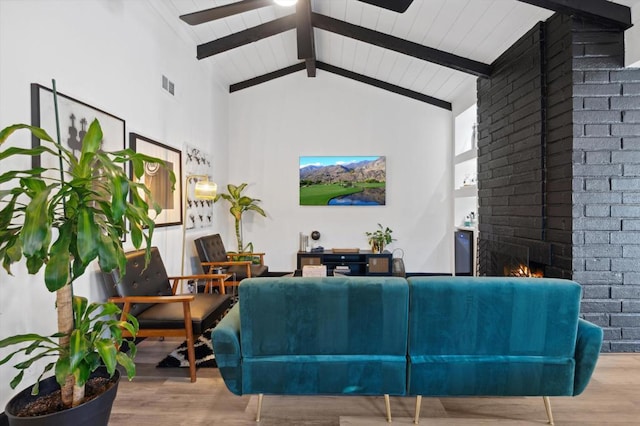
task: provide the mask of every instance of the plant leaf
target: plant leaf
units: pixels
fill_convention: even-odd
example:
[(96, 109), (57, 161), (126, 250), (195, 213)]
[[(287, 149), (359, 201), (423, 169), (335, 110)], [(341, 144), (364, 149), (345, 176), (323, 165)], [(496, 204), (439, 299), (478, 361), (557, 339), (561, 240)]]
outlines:
[(21, 129), (29, 129), (32, 133), (35, 136), (39, 139), (47, 140), (48, 141), (53, 142), (53, 139), (42, 129), (37, 127), (24, 124), (16, 124), (5, 128), (0, 131), (0, 144), (4, 143), (7, 138), (15, 131)]
[(87, 353), (88, 347), (85, 335), (78, 329), (74, 329), (70, 335), (69, 350), (69, 367), (72, 372), (80, 365), (80, 363)]
[(20, 234), (24, 254), (28, 257), (34, 256), (42, 249), (45, 242), (50, 239), (51, 220), (49, 214), (48, 198), (52, 187), (48, 188), (38, 193), (36, 193), (25, 209), (25, 216), (23, 228)]
[(113, 343), (110, 339), (100, 339), (95, 343), (98, 352), (108, 371), (111, 376), (114, 372), (117, 364), (117, 351)]
[(128, 355), (123, 352), (119, 351), (116, 356), (118, 363), (124, 367), (127, 373), (128, 380), (132, 380), (136, 373), (135, 365), (132, 359)]
[(98, 254), (99, 247), (98, 240), (100, 233), (93, 216), (93, 210), (84, 206), (77, 212), (77, 248), (78, 254), (83, 263), (87, 264), (93, 260)]

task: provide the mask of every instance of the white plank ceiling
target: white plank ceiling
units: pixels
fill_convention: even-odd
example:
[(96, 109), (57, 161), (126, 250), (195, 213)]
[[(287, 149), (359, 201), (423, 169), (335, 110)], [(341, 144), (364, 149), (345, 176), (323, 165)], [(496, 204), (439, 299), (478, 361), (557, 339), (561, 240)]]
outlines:
[[(538, 22), (546, 20), (554, 12), (514, 0), (414, 0), (405, 13), (401, 14), (354, 0), (311, 0), (313, 12), (477, 61), (489, 64)], [(341, 68), (449, 102), (454, 100), (476, 80), (475, 76), (316, 28), (314, 32), (317, 60)], [(192, 41), (194, 58), (197, 45), (209, 42), (295, 12), (295, 7), (269, 6), (192, 27), (178, 18), (181, 15), (232, 3), (237, 0), (176, 0), (148, 1), (178, 33)], [(298, 63), (295, 29), (203, 59), (211, 63), (227, 85), (242, 82)], [(628, 6), (640, 3), (640, 0), (620, 0), (615, 2)]]

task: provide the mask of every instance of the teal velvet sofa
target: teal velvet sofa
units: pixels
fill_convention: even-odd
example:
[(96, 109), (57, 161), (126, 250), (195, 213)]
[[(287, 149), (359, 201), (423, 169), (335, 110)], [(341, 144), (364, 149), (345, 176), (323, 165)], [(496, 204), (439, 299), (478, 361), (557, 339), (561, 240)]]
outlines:
[(212, 332), (212, 340), (220, 372), (228, 389), (235, 394), (258, 394), (258, 422), (264, 394), (293, 395), (385, 395), (387, 421), (391, 421), (389, 395), (417, 397), (414, 423), (418, 423), (422, 396), (543, 396), (549, 420), (553, 425), (549, 396), (576, 396), (584, 390), (595, 367), (602, 342), (602, 329), (579, 318), (581, 286), (573, 281), (549, 279), (462, 277), (343, 277), (320, 278), (279, 277), (246, 279), (239, 285), (239, 301)]
[(410, 290), (408, 387), (407, 394), (417, 396), (414, 422), (418, 424), (421, 396), (543, 396), (549, 422), (554, 423), (548, 396), (576, 396), (584, 390), (595, 367), (602, 343), (602, 329), (579, 318), (581, 287), (574, 281), (543, 278), (476, 277), (410, 277), (408, 281)]
[(397, 277), (341, 277), (319, 278), (285, 277), (276, 278), (264, 277), (243, 280), (239, 287), (239, 301), (212, 332), (213, 346), (220, 372), (228, 389), (235, 394), (259, 394), (256, 421), (260, 420), (263, 394), (292, 395), (384, 395), (387, 419), (391, 421), (389, 395), (404, 395), (406, 391), (408, 311), (409, 292), (407, 280)]

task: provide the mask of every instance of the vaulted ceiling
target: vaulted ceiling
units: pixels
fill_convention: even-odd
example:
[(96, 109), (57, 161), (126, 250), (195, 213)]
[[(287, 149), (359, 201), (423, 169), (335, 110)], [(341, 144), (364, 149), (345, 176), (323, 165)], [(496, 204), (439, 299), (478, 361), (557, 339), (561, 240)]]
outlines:
[[(490, 75), (490, 65), (503, 52), (537, 23), (558, 12), (594, 18), (622, 28), (631, 26), (630, 6), (637, 4), (640, 0), (558, 0), (299, 0), (295, 7), (276, 6), (271, 0), (167, 0), (160, 2), (150, 2), (165, 18), (171, 26), (194, 41), (194, 53), (201, 61), (210, 61), (232, 93), (294, 72), (305, 73), (311, 78), (322, 72), (331, 72), (451, 110), (451, 102), (471, 87), (476, 78)], [(400, 13), (379, 6), (393, 5), (408, 9)]]

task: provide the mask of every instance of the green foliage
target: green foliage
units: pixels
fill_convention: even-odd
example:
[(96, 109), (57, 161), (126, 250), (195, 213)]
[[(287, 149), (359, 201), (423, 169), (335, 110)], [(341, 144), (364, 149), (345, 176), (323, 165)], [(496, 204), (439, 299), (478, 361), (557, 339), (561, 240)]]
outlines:
[[(111, 319), (115, 316), (121, 314), (121, 310), (113, 303), (88, 303), (86, 298), (75, 296), (73, 300), (75, 327), (69, 336), (71, 345), (63, 347), (54, 340), (63, 336), (59, 332), (50, 336), (42, 336), (35, 334), (16, 335), (0, 340), (0, 348), (21, 344), (24, 345), (0, 360), (0, 365), (7, 363), (16, 355), (22, 353), (27, 359), (13, 365), (19, 372), (10, 383), (11, 388), (15, 388), (21, 381), (25, 370), (38, 360), (51, 357), (58, 358), (46, 365), (38, 381), (48, 371), (54, 369), (57, 381), (62, 385), (67, 375), (73, 375), (77, 386), (83, 386), (89, 378), (90, 374), (101, 365), (105, 366), (109, 374), (113, 375), (118, 363), (124, 367), (130, 380), (135, 376), (135, 365), (133, 361), (137, 348), (132, 340), (124, 339), (121, 331), (125, 329), (135, 336), (138, 330), (138, 321), (129, 314), (126, 321)], [(129, 349), (129, 354), (117, 350), (125, 341)], [(38, 382), (33, 389), (34, 396), (38, 393)]]
[(235, 229), (237, 241), (237, 247), (238, 253), (244, 252), (244, 248), (241, 227), (243, 214), (248, 211), (254, 211), (266, 218), (266, 214), (262, 208), (257, 205), (261, 200), (242, 195), (242, 191), (246, 188), (247, 183), (243, 183), (238, 186), (231, 184), (226, 185), (228, 193), (221, 193), (217, 195), (214, 201), (215, 202), (222, 198), (230, 203), (229, 213), (233, 216), (235, 223)]
[(391, 235), (393, 231), (388, 227), (384, 227), (378, 222), (378, 229), (372, 232), (364, 232), (368, 238), (368, 242), (374, 252), (381, 252), (384, 250), (384, 246), (389, 244), (394, 240)]
[[(94, 119), (84, 136), (79, 157), (54, 140), (42, 129), (24, 124), (10, 126), (0, 131), (0, 148), (15, 131), (26, 129), (41, 140), (41, 145), (34, 148), (8, 148), (0, 151), (0, 184), (10, 189), (0, 190), (0, 259), (5, 270), (11, 275), (11, 265), (24, 259), (29, 273), (36, 274), (44, 267), (44, 282), (48, 291), (59, 293), (58, 311), (60, 330), (72, 330), (48, 336), (29, 334), (9, 337), (0, 341), (0, 347), (25, 343), (23, 347), (9, 354), (0, 364), (6, 363), (16, 354), (22, 353), (28, 359), (14, 365), (20, 372), (9, 384), (14, 388), (21, 380), (25, 370), (38, 360), (50, 357), (58, 358), (46, 365), (41, 376), (53, 368), (58, 382), (62, 386), (67, 376), (74, 375), (76, 387), (84, 385), (90, 373), (103, 363), (112, 375), (117, 364), (124, 366), (130, 379), (136, 372), (132, 361), (136, 347), (129, 342), (130, 356), (120, 351), (123, 328), (135, 336), (139, 325), (133, 317), (124, 322), (108, 318), (121, 312), (114, 304), (88, 304), (86, 299), (77, 297), (70, 301), (72, 291), (63, 291), (82, 275), (93, 261), (97, 260), (102, 271), (109, 272), (116, 268), (125, 271), (126, 258), (121, 242), (128, 233), (135, 248), (145, 247), (149, 260), (154, 224), (145, 198), (152, 196), (143, 184), (130, 180), (124, 168), (128, 162), (137, 180), (143, 175), (145, 161), (166, 166), (164, 161), (126, 149), (113, 152), (100, 151), (103, 134), (99, 123)], [(54, 168), (41, 167), (29, 170), (8, 170), (16, 156), (49, 156), (45, 164), (60, 164)], [(161, 208), (152, 202), (156, 216)], [(175, 186), (175, 175), (170, 171), (171, 182)], [(61, 305), (71, 307), (61, 314)]]
[[(154, 223), (148, 212), (149, 208), (143, 194), (151, 194), (143, 184), (130, 181), (124, 169), (124, 164), (131, 162), (134, 173), (138, 179), (142, 176), (144, 162), (165, 163), (160, 160), (127, 149), (110, 153), (98, 151), (103, 135), (99, 124), (96, 119), (90, 126), (84, 138), (79, 160), (63, 146), (55, 141), (42, 129), (22, 124), (8, 127), (0, 132), (0, 145), (17, 129), (27, 129), (41, 138), (42, 146), (31, 149), (10, 148), (0, 152), (0, 161), (8, 165), (14, 155), (50, 155), (63, 162), (63, 175), (58, 169), (12, 170), (0, 174), (0, 183), (8, 183), (11, 189), (0, 192), (0, 255), (3, 267), (11, 274), (11, 265), (25, 257), (29, 273), (35, 274), (44, 266), (46, 286), (52, 293), (81, 276), (92, 261), (98, 259), (101, 270), (110, 271), (117, 267), (124, 269), (126, 260), (121, 241), (128, 232), (125, 226), (126, 219), (131, 224), (131, 239), (138, 249), (145, 240), (146, 248), (150, 249)], [(156, 214), (160, 212), (160, 206), (154, 204)], [(171, 173), (172, 183), (175, 184), (175, 176)]]

